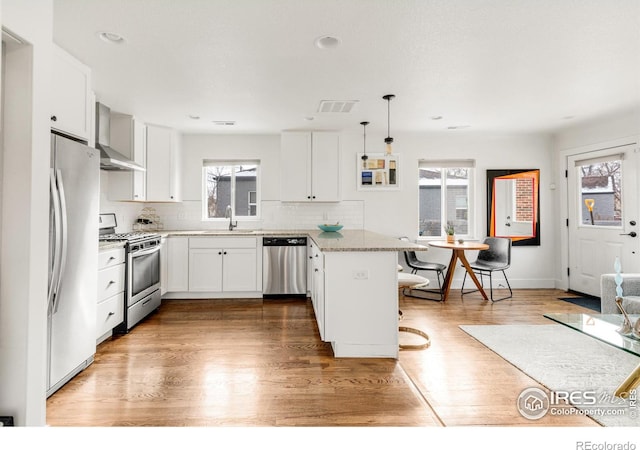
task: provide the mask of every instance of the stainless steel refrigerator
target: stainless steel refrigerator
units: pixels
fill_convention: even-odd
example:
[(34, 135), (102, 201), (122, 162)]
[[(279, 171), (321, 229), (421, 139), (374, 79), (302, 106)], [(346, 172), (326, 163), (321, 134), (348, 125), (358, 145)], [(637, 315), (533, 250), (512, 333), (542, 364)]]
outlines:
[(77, 374), (93, 362), (96, 348), (96, 313), (97, 291), (98, 238), (100, 155), (98, 150), (59, 135), (51, 134), (49, 269), (48, 322), (48, 355), (47, 398)]

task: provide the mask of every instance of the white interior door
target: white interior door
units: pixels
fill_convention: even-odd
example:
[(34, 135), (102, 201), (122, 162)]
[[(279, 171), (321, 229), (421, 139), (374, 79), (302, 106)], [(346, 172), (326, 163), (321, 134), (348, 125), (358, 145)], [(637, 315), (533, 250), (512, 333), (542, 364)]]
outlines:
[(620, 257), (623, 272), (640, 272), (639, 244), (638, 187), (636, 176), (638, 169), (638, 156), (636, 143), (568, 156), (568, 191), (569, 223), (568, 235), (569, 251), (569, 289), (575, 291), (595, 296), (600, 296), (600, 274), (613, 272), (615, 257)]

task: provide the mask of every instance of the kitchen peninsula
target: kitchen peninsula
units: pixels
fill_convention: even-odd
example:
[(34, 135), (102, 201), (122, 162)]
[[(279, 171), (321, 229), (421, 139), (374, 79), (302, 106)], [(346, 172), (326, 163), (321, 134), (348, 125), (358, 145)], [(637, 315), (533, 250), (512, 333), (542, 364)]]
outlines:
[[(257, 267), (255, 271), (258, 284), (261, 285), (261, 236), (305, 236), (309, 238), (307, 252), (308, 291), (311, 297), (321, 339), (331, 343), (335, 357), (378, 357), (397, 358), (399, 349), (398, 334), (398, 297), (397, 276), (398, 252), (406, 250), (423, 251), (428, 249), (423, 246), (365, 230), (342, 230), (338, 232), (324, 232), (313, 230), (235, 230), (231, 232), (220, 230), (171, 231), (159, 232), (170, 240), (179, 239), (186, 245), (188, 240), (213, 238), (220, 239), (241, 238), (255, 243)], [(168, 266), (184, 269), (188, 264), (171, 261)], [(178, 298), (180, 294), (169, 292), (168, 297)], [(243, 274), (248, 274), (245, 263)], [(200, 278), (190, 276), (195, 280)]]

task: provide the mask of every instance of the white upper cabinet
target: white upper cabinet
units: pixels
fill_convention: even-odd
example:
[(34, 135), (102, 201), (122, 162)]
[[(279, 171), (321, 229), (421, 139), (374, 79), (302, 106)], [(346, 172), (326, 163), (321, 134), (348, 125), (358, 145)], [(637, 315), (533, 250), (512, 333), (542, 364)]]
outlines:
[(281, 201), (314, 202), (335, 202), (340, 201), (340, 137), (338, 133), (330, 132), (282, 132), (281, 137)]
[(176, 131), (170, 128), (147, 124), (146, 143), (146, 201), (169, 202), (175, 202), (180, 201), (179, 182), (179, 168), (178, 164), (179, 158), (178, 136)]
[[(112, 112), (110, 126), (110, 146), (117, 151), (141, 166), (146, 168), (146, 125), (130, 115)], [(146, 172), (140, 171), (109, 171), (109, 178), (108, 199), (114, 201), (146, 201)]]
[(93, 123), (92, 116), (91, 69), (59, 47), (53, 44), (52, 79), (52, 95), (51, 128), (58, 131), (68, 134), (89, 142), (91, 133), (91, 127)]

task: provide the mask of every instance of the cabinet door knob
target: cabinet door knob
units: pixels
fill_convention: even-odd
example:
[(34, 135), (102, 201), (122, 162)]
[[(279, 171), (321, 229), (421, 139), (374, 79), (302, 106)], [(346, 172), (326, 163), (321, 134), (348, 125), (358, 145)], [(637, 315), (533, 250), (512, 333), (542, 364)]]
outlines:
[(115, 312), (109, 312), (108, 315), (109, 317), (115, 315)]
[(57, 120), (57, 116), (54, 115), (50, 117), (50, 120), (54, 122), (58, 121)]
[(308, 199), (311, 199), (311, 196), (307, 196)]
[(223, 255), (222, 254), (221, 250), (220, 252), (218, 252), (219, 255)]
[(222, 253), (225, 255), (228, 253), (225, 251)]

